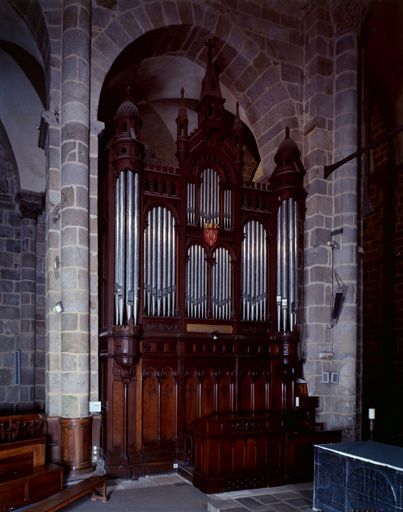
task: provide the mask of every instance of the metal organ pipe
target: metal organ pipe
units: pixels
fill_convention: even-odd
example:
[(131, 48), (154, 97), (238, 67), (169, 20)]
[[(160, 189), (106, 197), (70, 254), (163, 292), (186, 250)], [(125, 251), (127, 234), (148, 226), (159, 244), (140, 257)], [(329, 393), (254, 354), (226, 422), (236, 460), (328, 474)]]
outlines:
[(117, 179), (115, 190), (115, 325), (125, 325), (131, 318), (134, 323), (138, 324), (140, 257), (139, 226), (140, 222), (140, 179), (138, 173), (128, 170), (120, 173)]
[(121, 178), (122, 174), (120, 174), (116, 182), (115, 193), (115, 287), (114, 291), (115, 297), (115, 325), (121, 325), (122, 321), (120, 303), (123, 288), (122, 277), (122, 270), (121, 265), (123, 260), (121, 252), (122, 248), (121, 237), (121, 231), (120, 227), (121, 223), (121, 212), (122, 208), (121, 203)]
[(134, 240), (133, 269), (133, 316), (134, 324), (137, 325), (139, 318), (140, 288), (140, 214), (141, 216), (140, 208), (141, 204), (140, 197), (140, 177), (136, 172), (134, 175), (134, 234), (133, 232)]
[(187, 278), (186, 287), (186, 313), (189, 318), (204, 318), (207, 310), (207, 263), (205, 257), (205, 251), (203, 247), (197, 244), (189, 247), (187, 255), (187, 265), (186, 274)]
[(277, 210), (277, 315), (278, 329), (281, 333), (293, 330), (296, 324), (298, 276), (297, 235), (298, 237), (297, 222), (297, 201), (293, 198), (289, 198), (282, 201)]
[(278, 207), (277, 214), (277, 256), (276, 289), (276, 298), (277, 314), (277, 318), (278, 330), (281, 331), (281, 316), (282, 294), (281, 284), (282, 282), (282, 266), (281, 261), (282, 249), (281, 234), (282, 216), (281, 218), (282, 211), (281, 207)]
[(258, 221), (253, 220), (246, 223), (244, 227), (244, 236), (242, 248), (242, 293), (241, 297), (242, 303), (242, 319), (246, 321), (267, 321), (267, 277), (268, 273), (267, 268), (267, 235), (264, 226)]
[(224, 215), (224, 228), (229, 229), (231, 229), (232, 225), (232, 194), (231, 190), (225, 190), (224, 193), (225, 202)]
[(213, 309), (212, 313), (214, 319), (229, 320), (231, 315), (231, 303), (232, 293), (231, 295), (232, 283), (231, 262), (230, 253), (224, 248), (221, 247), (216, 249), (214, 253), (215, 261), (212, 271), (212, 303)]
[(298, 297), (298, 292), (299, 282), (298, 277), (299, 273), (298, 250), (298, 205), (297, 201), (293, 198), (293, 216), (294, 232), (293, 243), (294, 247), (293, 249), (294, 267), (295, 271), (294, 286), (294, 294), (293, 315), (293, 319), (292, 328), (295, 328), (297, 323)]
[(289, 298), (289, 322), (290, 330), (292, 330), (294, 321), (293, 317), (293, 313), (295, 305), (295, 273), (294, 248), (294, 239), (295, 235), (294, 232), (295, 228), (294, 223), (294, 216), (293, 212), (294, 206), (294, 201), (291, 197), (287, 200), (288, 204), (288, 241), (289, 263), (289, 292), (288, 290)]
[(219, 224), (220, 210), (220, 191), (219, 176), (217, 172), (212, 169), (208, 168), (203, 170), (201, 175), (200, 198), (200, 222), (202, 226), (207, 223), (212, 223)]
[(126, 243), (125, 272), (125, 288), (124, 305), (127, 320), (131, 318), (133, 302), (133, 246), (133, 177), (130, 171), (126, 173), (126, 225), (125, 229)]
[(175, 316), (176, 292), (176, 271), (175, 267), (176, 263), (175, 249), (175, 225), (174, 218), (171, 212), (166, 208), (159, 206), (151, 209), (148, 214), (147, 225), (144, 234), (144, 241), (145, 253), (144, 260), (145, 264), (144, 275), (144, 294), (145, 314), (152, 316)]
[(282, 214), (281, 238), (282, 246), (282, 288), (281, 286), (282, 294), (282, 320), (283, 332), (287, 331), (287, 321), (289, 300), (288, 293), (289, 262), (288, 253), (288, 249), (287, 226), (288, 228), (286, 203), (284, 200), (281, 204)]
[(195, 204), (196, 203), (195, 196), (195, 192), (196, 188), (194, 183), (188, 183), (187, 186), (187, 222), (190, 224), (195, 224)]

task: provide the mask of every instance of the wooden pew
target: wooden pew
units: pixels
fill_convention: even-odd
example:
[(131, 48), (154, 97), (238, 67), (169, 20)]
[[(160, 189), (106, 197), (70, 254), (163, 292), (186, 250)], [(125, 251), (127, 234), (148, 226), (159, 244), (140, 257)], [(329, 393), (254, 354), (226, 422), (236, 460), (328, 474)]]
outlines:
[[(87, 495), (91, 495), (91, 500), (97, 500), (105, 503), (108, 499), (107, 492), (107, 475), (96, 475), (85, 479), (76, 484), (67, 487), (61, 491), (29, 507), (24, 509), (24, 512), (54, 512), (60, 510), (70, 504)], [(101, 488), (101, 492), (97, 491)]]
[(46, 420), (43, 414), (20, 414), (22, 415), (0, 416), (0, 512), (5, 512), (45, 498), (50, 495), (59, 491), (63, 488), (63, 468), (58, 465), (45, 463), (46, 432)]

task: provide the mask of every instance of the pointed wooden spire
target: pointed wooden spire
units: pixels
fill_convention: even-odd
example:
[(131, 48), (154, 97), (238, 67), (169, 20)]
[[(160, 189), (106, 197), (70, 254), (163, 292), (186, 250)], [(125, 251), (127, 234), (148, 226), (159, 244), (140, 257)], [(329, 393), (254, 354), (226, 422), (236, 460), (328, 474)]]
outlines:
[(214, 45), (210, 38), (206, 43), (208, 50), (208, 57), (206, 70), (204, 78), (202, 82), (201, 98), (206, 95), (214, 96), (222, 98), (218, 74), (216, 65), (213, 61), (213, 54), (212, 50)]

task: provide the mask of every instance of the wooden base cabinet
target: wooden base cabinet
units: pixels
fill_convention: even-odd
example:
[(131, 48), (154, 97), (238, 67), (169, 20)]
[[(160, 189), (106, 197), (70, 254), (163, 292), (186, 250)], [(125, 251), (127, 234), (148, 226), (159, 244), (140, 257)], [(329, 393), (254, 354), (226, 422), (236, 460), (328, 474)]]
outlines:
[(281, 416), (251, 416), (245, 417), (232, 416), (226, 417), (197, 418), (194, 423), (194, 447), (195, 451), (194, 462), (193, 484), (205, 493), (212, 493), (229, 491), (248, 488), (257, 488), (282, 483), (281, 459), (282, 435), (283, 424)]

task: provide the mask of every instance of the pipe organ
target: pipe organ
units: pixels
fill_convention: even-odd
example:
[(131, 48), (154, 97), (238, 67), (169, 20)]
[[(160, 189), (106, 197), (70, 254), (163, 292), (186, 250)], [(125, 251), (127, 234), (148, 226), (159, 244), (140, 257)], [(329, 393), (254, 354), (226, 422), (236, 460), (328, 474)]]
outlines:
[[(100, 173), (100, 281), (100, 353), (101, 397), (104, 407), (103, 447), (108, 471), (112, 476), (130, 478), (136, 475), (171, 469), (173, 461), (186, 461), (197, 466), (202, 448), (197, 425), (209, 418), (224, 422), (231, 433), (241, 438), (256, 427), (262, 457), (277, 476), (284, 473), (284, 441), (288, 423), (295, 413), (296, 378), (301, 377), (298, 353), (298, 337), (301, 259), (301, 226), (304, 210), (303, 169), (298, 148), (288, 132), (275, 157), (276, 166), (269, 181), (260, 184), (242, 181), (243, 154), (242, 127), (238, 111), (231, 119), (224, 115), (224, 99), (221, 94), (218, 77), (210, 53), (198, 108), (198, 127), (188, 134), (188, 120), (182, 92), (177, 120), (177, 169), (147, 160), (140, 134), (141, 119), (137, 108), (130, 98), (121, 104), (113, 121), (113, 133), (106, 145)], [(237, 460), (249, 460), (249, 474), (253, 469), (255, 437), (233, 442)]]

